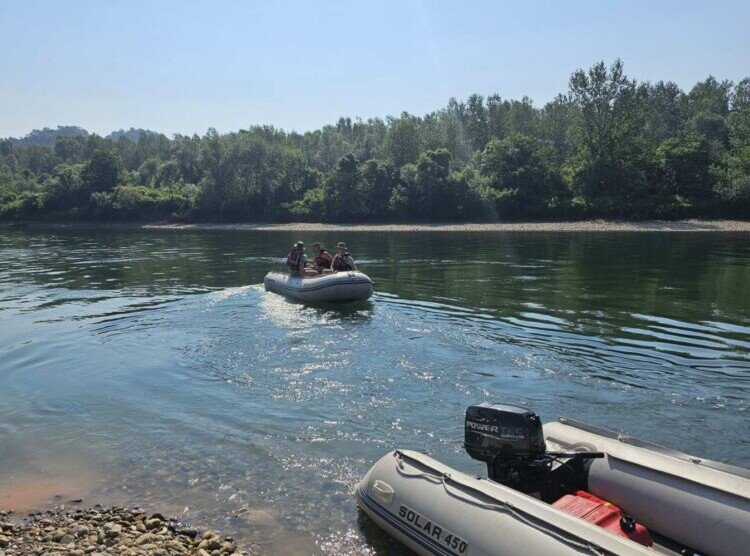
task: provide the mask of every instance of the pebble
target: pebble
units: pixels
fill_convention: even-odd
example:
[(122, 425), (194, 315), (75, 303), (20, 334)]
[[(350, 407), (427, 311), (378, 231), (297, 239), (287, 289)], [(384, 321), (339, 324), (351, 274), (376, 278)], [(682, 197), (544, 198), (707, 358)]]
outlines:
[(12, 515), (6, 511), (0, 510), (0, 556), (42, 555), (57, 556), (169, 556), (246, 556), (246, 552), (240, 551), (231, 538), (223, 538), (212, 530), (201, 531), (191, 528), (180, 528), (176, 522), (158, 513), (148, 516), (140, 510), (115, 507), (107, 508), (98, 505), (88, 509), (61, 506), (42, 512), (31, 513), (24, 518), (11, 519)]
[(249, 510), (242, 513), (239, 517), (248, 523), (256, 527), (274, 527), (278, 526), (278, 521), (273, 514), (265, 510)]

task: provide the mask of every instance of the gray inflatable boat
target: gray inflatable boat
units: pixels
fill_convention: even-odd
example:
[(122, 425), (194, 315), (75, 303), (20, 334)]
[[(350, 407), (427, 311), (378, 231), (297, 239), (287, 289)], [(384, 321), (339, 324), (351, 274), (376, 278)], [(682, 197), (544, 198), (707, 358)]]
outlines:
[(621, 555), (626, 556), (664, 554), (726, 556), (750, 554), (750, 471), (695, 457), (565, 418), (544, 427), (536, 414), (514, 406), (481, 404), (467, 409), (464, 444), (469, 455), (487, 464), (489, 479), (459, 472), (422, 453), (400, 450), (385, 455), (366, 474), (356, 492), (358, 506), (382, 529), (422, 556)]
[(311, 303), (326, 302), (342, 302), (364, 300), (368, 299), (373, 294), (373, 281), (365, 274), (358, 271), (347, 271), (302, 278), (276, 272), (269, 272), (264, 279), (264, 285), (266, 290), (300, 301)]

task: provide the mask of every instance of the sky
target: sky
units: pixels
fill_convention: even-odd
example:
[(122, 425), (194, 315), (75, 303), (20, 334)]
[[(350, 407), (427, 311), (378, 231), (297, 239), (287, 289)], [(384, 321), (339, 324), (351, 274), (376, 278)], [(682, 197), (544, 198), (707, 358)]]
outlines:
[(43, 126), (78, 125), (101, 135), (120, 128), (143, 127), (168, 134), (204, 133), (210, 126), (222, 132), (268, 123), (289, 130), (305, 131), (335, 122), (342, 116), (367, 118), (410, 113), (420, 115), (445, 106), (451, 97), (461, 99), (475, 93), (521, 99), (525, 94), (539, 107), (565, 90), (572, 71), (621, 57), (628, 75), (640, 81), (673, 80), (686, 90), (708, 76), (736, 81), (750, 75), (750, 1), (697, 2), (680, 0), (580, 1), (385, 1), (252, 1), (128, 0), (86, 1), (0, 0), (0, 137), (21, 136)]

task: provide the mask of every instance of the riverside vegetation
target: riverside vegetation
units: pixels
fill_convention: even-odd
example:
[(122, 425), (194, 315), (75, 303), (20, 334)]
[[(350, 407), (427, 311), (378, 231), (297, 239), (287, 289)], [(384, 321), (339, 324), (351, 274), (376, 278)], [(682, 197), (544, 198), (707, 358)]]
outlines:
[(673, 82), (639, 83), (625, 75), (620, 60), (607, 67), (603, 62), (571, 74), (568, 92), (537, 109), (528, 98), (513, 100), (472, 95), (464, 103), (452, 99), (444, 109), (419, 117), (405, 113), (397, 117), (364, 121), (341, 118), (337, 123), (307, 133), (287, 132), (269, 125), (221, 135), (212, 129), (202, 136), (175, 135), (172, 139), (153, 132), (119, 132), (103, 138), (75, 127), (35, 132), (25, 138), (0, 140), (0, 219), (247, 221), (468, 221), (524, 219), (738, 217), (750, 217), (750, 77), (735, 84), (710, 77), (684, 92)]

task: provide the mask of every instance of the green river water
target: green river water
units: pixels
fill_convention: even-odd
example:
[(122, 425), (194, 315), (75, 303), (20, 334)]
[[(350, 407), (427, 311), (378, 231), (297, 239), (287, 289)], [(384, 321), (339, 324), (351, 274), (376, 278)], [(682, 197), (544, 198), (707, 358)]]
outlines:
[[(354, 485), (378, 457), (396, 447), (420, 449), (460, 469), (482, 472), (462, 450), (463, 410), (473, 402), (491, 400), (530, 406), (547, 421), (565, 415), (720, 461), (750, 466), (750, 236), (743, 234), (661, 233), (370, 233), (194, 232), (0, 229), (0, 503), (45, 503), (51, 494), (86, 497), (86, 502), (136, 504), (181, 516), (186, 522), (211, 525), (265, 554), (400, 554), (402, 550), (359, 516), (353, 502)], [(369, 302), (337, 307), (307, 307), (262, 291), (264, 273), (281, 267), (281, 259), (295, 240), (348, 243), (360, 266), (375, 282), (375, 295)]]

